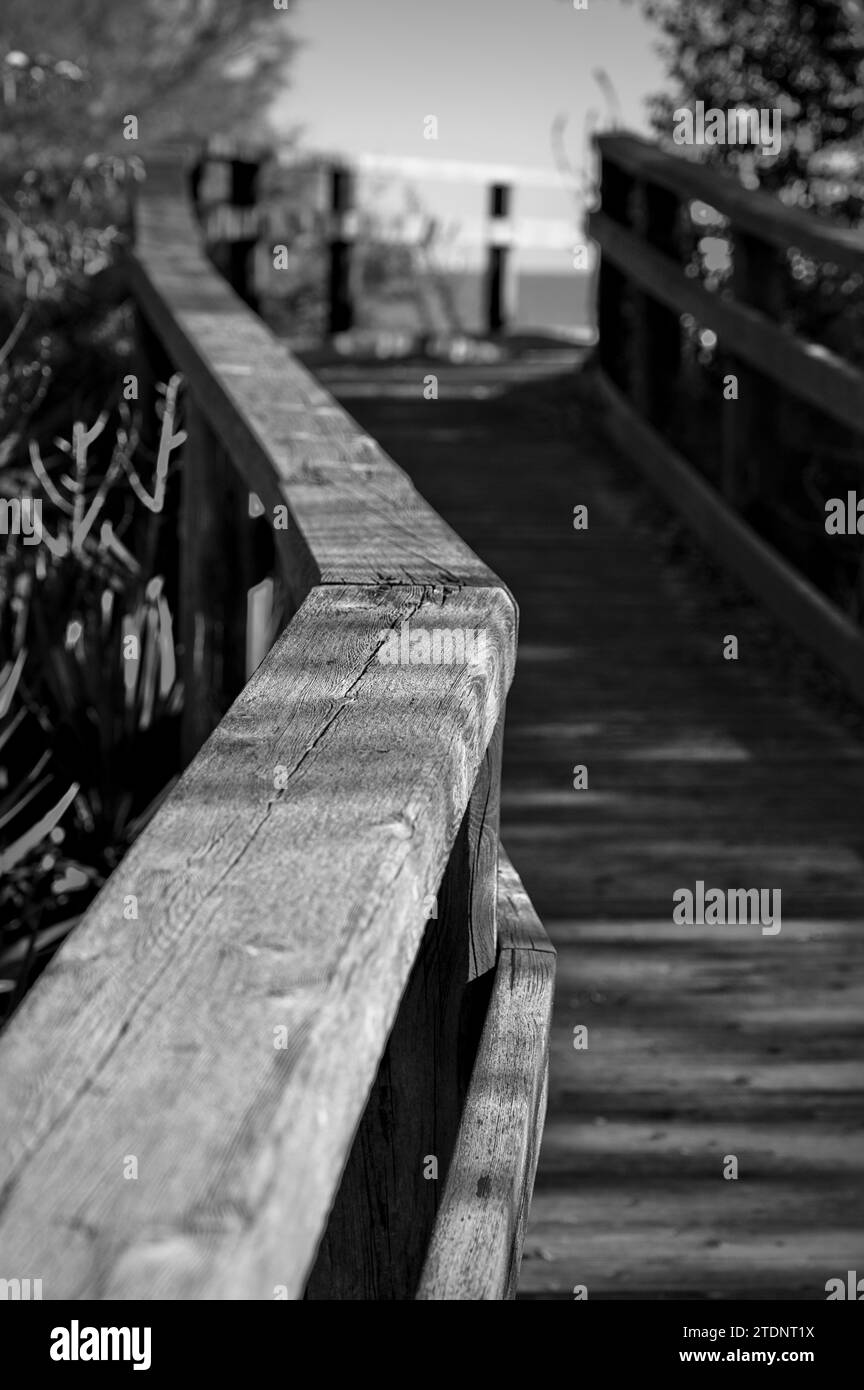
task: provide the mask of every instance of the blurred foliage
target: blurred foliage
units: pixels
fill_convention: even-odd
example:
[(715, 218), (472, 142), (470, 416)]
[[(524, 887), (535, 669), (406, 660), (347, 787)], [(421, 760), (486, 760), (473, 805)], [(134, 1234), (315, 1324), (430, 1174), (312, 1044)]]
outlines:
[(161, 418), (150, 431), (142, 428), (143, 404), (125, 400), (124, 379), (137, 372), (130, 307), (122, 298), (117, 257), (124, 247), (128, 187), (138, 171), (117, 159), (88, 160), (78, 172), (29, 172), (0, 205), (0, 503), (38, 498), (42, 510), (36, 544), (24, 534), (5, 536), (0, 561), (0, 1019), (12, 1008), (130, 844), (178, 767), (177, 735), (181, 693), (176, 674), (174, 627), (162, 566), (172, 542), (164, 543), (163, 525), (171, 529), (170, 484), (182, 431), (176, 430), (180, 382), (174, 377), (159, 396)]
[[(782, 141), (778, 155), (763, 155), (761, 148), (732, 144), (699, 145), (692, 151), (702, 162), (731, 168), (746, 188), (763, 188), (789, 206), (815, 212), (843, 225), (859, 225), (864, 204), (864, 0), (643, 0), (644, 10), (665, 35), (660, 48), (666, 60), (671, 89), (652, 98), (653, 127), (664, 144), (682, 154), (672, 143), (675, 110), (703, 102), (706, 109), (754, 108), (781, 112)], [(861, 276), (813, 261), (791, 247), (786, 259), (787, 289), (785, 319), (789, 327), (855, 359), (864, 353), (864, 290)], [(705, 242), (724, 237), (725, 220), (716, 216), (713, 227), (691, 227), (688, 247), (694, 269), (711, 289), (723, 284), (732, 272), (732, 260), (719, 275), (705, 263)]]
[(75, 4), (59, 5), (53, 0), (2, 0), (0, 26), (0, 164), (51, 164), (62, 150), (77, 159), (96, 150), (131, 150), (123, 138), (123, 116), (131, 114), (138, 118), (140, 146), (206, 137), (226, 131), (234, 135), (260, 135), (266, 126), (266, 109), (285, 79), (285, 69), (296, 46), (290, 25), (293, 0), (284, 9), (243, 0), (75, 0)]
[[(664, 35), (659, 48), (666, 61), (671, 88), (651, 99), (653, 126), (661, 142), (681, 156), (681, 149), (672, 142), (675, 110), (703, 102), (706, 109), (755, 108), (781, 112), (782, 142), (777, 156), (765, 155), (760, 149), (736, 144), (698, 145), (690, 152), (702, 162), (731, 168), (745, 187), (772, 192), (786, 205), (817, 213), (843, 225), (859, 226), (864, 208), (864, 0), (641, 0), (646, 13)], [(791, 328), (856, 360), (864, 354), (864, 284), (861, 276), (812, 260), (791, 247), (785, 259), (788, 291), (784, 319)], [(714, 215), (707, 229), (704, 223), (684, 230), (692, 268), (709, 288), (719, 288), (732, 274), (732, 258), (720, 273), (706, 263), (706, 244), (722, 240), (727, 230), (724, 218)]]
[(652, 100), (653, 126), (662, 140), (671, 141), (674, 109), (703, 101), (707, 108), (751, 107), (781, 111), (783, 135), (781, 151), (775, 158), (737, 145), (699, 147), (700, 159), (736, 167), (747, 186), (762, 186), (797, 206), (830, 210), (833, 217), (857, 223), (864, 206), (864, 88), (861, 81), (864, 56), (864, 0), (643, 0), (645, 12), (665, 36), (660, 48), (666, 60), (671, 89)]
[(82, 409), (118, 387), (117, 369), (131, 347), (128, 322), (117, 311), (117, 275), (112, 271), (117, 253), (128, 244), (128, 187), (141, 173), (136, 161), (91, 157), (78, 170), (28, 171), (0, 200), (0, 463), (22, 449), (25, 430), (36, 430), (41, 438), (78, 418)]

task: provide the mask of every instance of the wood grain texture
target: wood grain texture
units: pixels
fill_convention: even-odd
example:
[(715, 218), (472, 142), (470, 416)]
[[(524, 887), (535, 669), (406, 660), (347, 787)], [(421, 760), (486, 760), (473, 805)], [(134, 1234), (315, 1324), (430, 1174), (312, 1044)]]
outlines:
[[(299, 1297), (425, 928), (424, 898), (438, 888), (513, 676), (513, 606), (500, 590), (328, 586), (314, 591), (16, 1014), (1, 1039), (0, 1248), (5, 1269), (40, 1271), (46, 1298), (271, 1298), (277, 1285)], [(485, 654), (477, 664), (397, 665), (381, 663), (383, 635), (407, 622), (428, 629), (486, 629)], [(138, 1160), (138, 1179), (123, 1180), (124, 1158)], [(127, 920), (132, 894), (138, 920)]]
[(417, 1294), (419, 1300), (501, 1300), (515, 1297), (525, 1225), (530, 1205), (546, 1106), (548, 1049), (556, 955), (503, 848), (499, 848), (499, 906), (500, 949), (491, 996), (459, 1128), (458, 1138)]
[(785, 251), (793, 246), (821, 261), (832, 262), (858, 272), (864, 271), (864, 248), (858, 231), (833, 225), (828, 221), (794, 208), (785, 207), (776, 197), (763, 191), (745, 189), (734, 176), (715, 166), (709, 167), (683, 155), (672, 155), (635, 136), (612, 134), (599, 137), (595, 142), (603, 158), (632, 176), (675, 193), (682, 200), (699, 199), (728, 217), (740, 229)]
[(697, 322), (716, 331), (727, 349), (804, 400), (859, 433), (864, 432), (864, 374), (828, 348), (802, 339), (750, 306), (706, 290), (684, 275), (683, 268), (674, 260), (646, 245), (638, 236), (600, 211), (591, 215), (591, 233), (602, 247), (603, 255), (611, 259), (636, 286), (679, 313), (691, 313)]
[[(239, 685), (238, 606), (226, 601), (214, 615), (207, 600), (248, 587), (252, 567), (218, 541), (226, 493), (225, 460), (237, 469), (230, 492), (245, 535), (247, 491), (255, 491), (268, 512), (287, 506), (289, 525), (272, 533), (292, 622), (30, 994), (0, 1041), (0, 1251), (9, 1269), (39, 1268), (46, 1299), (247, 1299), (302, 1296), (358, 1129), (387, 1087), (416, 1126), (429, 1126), (445, 1159), (454, 1143), (479, 995), (496, 959), (495, 892), (501, 729), (515, 658), (517, 613), (508, 591), (422, 499), (408, 479), (240, 302), (204, 260), (175, 168), (156, 175), (139, 208), (137, 252), (128, 269), (139, 309), (173, 368), (186, 376), (191, 433), (184, 532), (190, 605), (184, 633), (193, 658), (200, 611), (230, 638), (230, 680), (212, 665), (189, 681), (196, 745), (214, 719), (200, 703), (214, 682), (223, 691)], [(427, 898), (441, 890), (444, 918), (436, 947), (423, 945)], [(444, 660), (408, 658), (408, 630), (442, 642)], [(216, 499), (196, 533), (194, 499), (210, 478)], [(399, 1279), (414, 1281), (424, 1251), (416, 1237)], [(418, 1079), (429, 1103), (409, 1114)], [(379, 1235), (378, 1211), (366, 1205), (367, 1230)], [(473, 642), (468, 658), (453, 649), (453, 636)], [(384, 659), (392, 636), (401, 660)]]
[(274, 532), (280, 563), (295, 594), (295, 608), (314, 583), (458, 584), (491, 588), (501, 583), (421, 497), (405, 474), (290, 354), (206, 262), (178, 167), (154, 165), (139, 201), (135, 255), (130, 258), (129, 277), (136, 299), (252, 492), (256, 492), (272, 519), (276, 506), (289, 507), (289, 529)]

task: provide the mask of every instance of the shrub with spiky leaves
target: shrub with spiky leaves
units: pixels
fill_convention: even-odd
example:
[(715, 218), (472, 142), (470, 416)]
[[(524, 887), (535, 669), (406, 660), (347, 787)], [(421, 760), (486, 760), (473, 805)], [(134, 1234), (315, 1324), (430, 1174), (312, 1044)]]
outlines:
[[(175, 548), (172, 481), (184, 435), (177, 423), (182, 406), (180, 377), (163, 384), (155, 429), (142, 428), (142, 408), (121, 399), (120, 384), (130, 366), (131, 324), (113, 277), (113, 254), (122, 243), (122, 222), (113, 201), (123, 182), (116, 170), (92, 167), (84, 171), (76, 194), (65, 174), (57, 183), (28, 181), (13, 199), (0, 261), (5, 336), (0, 351), (0, 386), (5, 386), (0, 421), (0, 499), (39, 498), (42, 511), (38, 544), (21, 535), (6, 535), (0, 559), (0, 1019), (11, 1010), (145, 823), (178, 768), (177, 740), (181, 693), (176, 671), (174, 624), (163, 561)], [(65, 220), (46, 216), (53, 198), (71, 213)], [(92, 201), (78, 223), (75, 216), (84, 194)], [(107, 193), (100, 206), (97, 183), (101, 176)]]

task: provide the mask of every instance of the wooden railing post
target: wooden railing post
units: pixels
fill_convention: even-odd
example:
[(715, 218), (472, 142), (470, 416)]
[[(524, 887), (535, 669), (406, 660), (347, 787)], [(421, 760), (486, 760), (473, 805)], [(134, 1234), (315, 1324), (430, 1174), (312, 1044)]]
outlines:
[[(626, 350), (627, 328), (625, 313), (625, 303), (628, 290), (626, 276), (605, 256), (601, 256), (598, 287), (598, 360), (605, 374), (622, 389), (629, 390)], [(602, 212), (624, 226), (628, 224), (630, 192), (633, 184), (630, 176), (604, 156), (602, 160)]]
[(343, 165), (334, 165), (330, 171), (330, 215), (331, 219), (329, 253), (328, 318), (328, 332), (334, 334), (350, 331), (354, 323), (354, 308), (351, 287), (351, 253), (355, 238), (355, 179), (353, 171)]
[[(237, 157), (231, 160), (231, 207), (236, 210), (241, 232), (230, 244), (228, 279), (232, 286), (250, 307), (257, 310), (258, 301), (254, 283), (254, 252), (258, 237), (254, 216), (257, 200), (257, 186), (260, 169), (260, 160)], [(251, 221), (254, 227), (254, 234), (250, 234), (242, 225)]]
[[(211, 140), (190, 172), (190, 191), (199, 219), (202, 223), (210, 257), (234, 289), (251, 308), (257, 311), (258, 301), (254, 281), (254, 252), (259, 236), (259, 218), (257, 212), (258, 186), (262, 157), (251, 149), (234, 146), (230, 142)], [(202, 186), (214, 166), (221, 168), (222, 196), (215, 202), (202, 196)]]
[[(643, 292), (633, 294), (633, 319), (630, 335), (632, 394), (639, 412), (661, 432), (669, 421), (675, 401), (681, 363), (681, 332), (679, 315)], [(679, 255), (676, 237), (679, 207), (679, 200), (674, 193), (640, 179), (635, 188), (634, 226), (648, 244), (677, 261)]]
[(491, 336), (507, 330), (510, 314), (508, 273), (509, 269), (509, 254), (512, 235), (509, 219), (512, 190), (509, 185), (496, 183), (491, 186), (489, 194), (489, 240), (487, 250), (486, 289), (486, 326)]
[[(779, 481), (780, 450), (778, 436), (782, 417), (780, 388), (770, 377), (739, 359), (734, 361), (734, 345), (730, 344), (732, 363), (729, 368), (737, 378), (737, 399), (723, 402), (723, 465), (722, 490), (726, 500), (737, 507), (746, 507), (756, 501), (770, 505)], [(761, 310), (770, 318), (779, 318), (783, 305), (783, 278), (777, 251), (758, 238), (736, 230), (732, 234), (732, 287), (735, 298), (743, 305)]]
[(184, 765), (194, 756), (246, 683), (246, 629), (248, 590), (252, 582), (248, 493), (199, 405), (191, 395), (186, 400), (186, 439), (182, 463), (181, 507), (180, 626), (184, 696), (181, 742)]

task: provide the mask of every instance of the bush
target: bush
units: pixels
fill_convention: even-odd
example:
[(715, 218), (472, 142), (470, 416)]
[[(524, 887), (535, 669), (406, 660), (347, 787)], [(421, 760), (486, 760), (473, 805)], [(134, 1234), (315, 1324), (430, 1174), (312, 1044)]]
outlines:
[[(177, 678), (169, 555), (173, 555), (173, 499), (181, 383), (175, 376), (160, 391), (157, 429), (123, 387), (134, 374), (132, 309), (122, 300), (119, 258), (125, 246), (128, 182), (135, 171), (117, 161), (92, 161), (72, 176), (58, 171), (29, 174), (0, 202), (0, 502), (7, 520), (18, 517), (21, 533), (9, 536), (0, 563), (0, 819), (6, 847), (0, 852), (0, 1017), (7, 1016), (143, 826), (177, 767), (181, 690)], [(39, 525), (25, 535), (26, 499), (39, 505)]]

